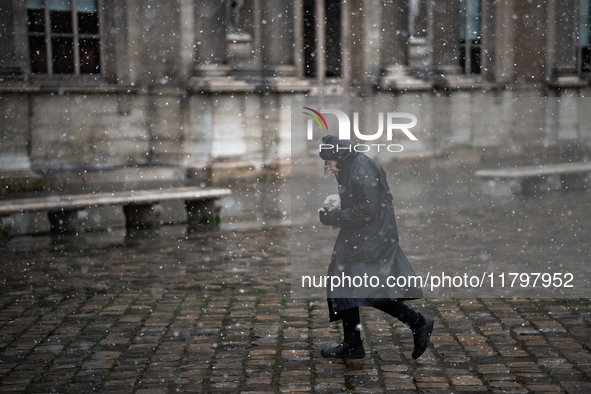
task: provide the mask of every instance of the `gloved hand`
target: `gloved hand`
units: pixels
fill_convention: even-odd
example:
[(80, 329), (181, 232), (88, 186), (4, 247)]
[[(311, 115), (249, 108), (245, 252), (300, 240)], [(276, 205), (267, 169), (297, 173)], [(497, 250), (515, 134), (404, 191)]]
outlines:
[(322, 223), (326, 225), (331, 225), (336, 226), (338, 221), (338, 215), (340, 212), (340, 210), (331, 210), (331, 211), (324, 209), (320, 210), (319, 211), (319, 218), (321, 222)]

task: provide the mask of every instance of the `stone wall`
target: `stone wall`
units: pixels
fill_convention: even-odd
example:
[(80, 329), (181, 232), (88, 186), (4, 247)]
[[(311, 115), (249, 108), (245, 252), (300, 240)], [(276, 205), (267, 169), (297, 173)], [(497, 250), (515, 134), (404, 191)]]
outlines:
[[(458, 64), (457, 41), (458, 12), (456, 1), (417, 1), (416, 19), (409, 23), (409, 1), (401, 0), (386, 3), (373, 0), (357, 0), (341, 4), (342, 49), (344, 53), (342, 78), (305, 78), (303, 31), (320, 27), (303, 25), (303, 0), (245, 1), (241, 9), (233, 9), (230, 1), (210, 2), (193, 0), (101, 1), (101, 76), (31, 75), (27, 49), (27, 12), (25, 2), (12, 0), (2, 16), (6, 26), (12, 26), (11, 34), (0, 37), (0, 109), (4, 119), (1, 123), (0, 165), (3, 179), (41, 174), (44, 179), (64, 179), (55, 175), (60, 172), (121, 171), (126, 168), (161, 167), (178, 169), (186, 183), (219, 181), (233, 177), (256, 176), (290, 160), (290, 99), (301, 95), (324, 96), (415, 97), (419, 100), (436, 97), (449, 97), (452, 103), (425, 109), (423, 143), (412, 149), (424, 156), (436, 157), (454, 149), (503, 149), (525, 154), (553, 146), (576, 145), (578, 149), (588, 149), (591, 137), (586, 101), (579, 99), (589, 95), (588, 75), (577, 71), (577, 44), (568, 40), (569, 29), (576, 31), (577, 25), (556, 10), (566, 7), (578, 12), (575, 2), (562, 0), (524, 2), (483, 0), (482, 73), (473, 76), (462, 72)], [(527, 109), (527, 116), (510, 116), (513, 97), (561, 97), (552, 108)], [(324, 12), (316, 4), (315, 12)]]

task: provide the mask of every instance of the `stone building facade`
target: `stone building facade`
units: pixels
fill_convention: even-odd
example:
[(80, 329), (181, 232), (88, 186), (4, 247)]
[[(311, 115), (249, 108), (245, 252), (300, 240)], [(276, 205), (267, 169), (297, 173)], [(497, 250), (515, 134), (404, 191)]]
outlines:
[[(516, 97), (561, 97), (551, 105), (566, 107), (543, 109), (540, 122), (512, 124), (504, 138), (490, 138), (490, 131), (468, 126), (440, 132), (438, 122), (430, 122), (430, 135), (438, 136), (423, 146), (426, 154), (441, 154), (441, 147), (475, 149), (514, 146), (537, 148), (574, 144), (587, 149), (591, 143), (591, 120), (583, 98), (590, 95), (590, 0), (173, 0), (4, 0), (0, 1), (0, 134), (0, 175), (9, 190), (45, 182), (51, 184), (85, 182), (102, 177), (111, 181), (145, 176), (147, 168), (153, 179), (205, 182), (274, 168), (290, 159), (290, 100), (303, 95), (326, 97), (441, 97), (469, 101), (478, 96), (504, 101)], [(486, 111), (469, 111), (471, 125), (477, 124)]]

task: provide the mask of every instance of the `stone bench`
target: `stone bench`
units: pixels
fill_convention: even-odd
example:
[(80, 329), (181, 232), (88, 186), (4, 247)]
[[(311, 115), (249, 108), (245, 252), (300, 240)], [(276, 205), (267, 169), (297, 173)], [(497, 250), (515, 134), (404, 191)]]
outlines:
[(162, 208), (159, 202), (167, 200), (183, 200), (187, 209), (189, 229), (196, 230), (220, 224), (219, 215), (220, 207), (217, 203), (218, 199), (231, 193), (230, 189), (213, 189), (193, 187), (171, 188), (153, 190), (125, 191), (121, 192), (70, 195), (53, 196), (25, 199), (0, 201), (0, 237), (9, 239), (13, 221), (10, 215), (16, 213), (43, 211), (48, 211), (48, 215), (52, 233), (73, 234), (80, 234), (85, 232), (88, 215), (86, 208), (107, 205), (123, 205), (123, 209), (126, 219), (126, 226), (128, 230), (142, 229), (155, 229), (159, 227)]
[(552, 164), (536, 166), (528, 166), (504, 169), (484, 170), (475, 171), (475, 175), (481, 179), (482, 191), (484, 194), (495, 195), (533, 194), (543, 192), (558, 190), (570, 190), (588, 188), (591, 178), (591, 163), (581, 162), (573, 163)]

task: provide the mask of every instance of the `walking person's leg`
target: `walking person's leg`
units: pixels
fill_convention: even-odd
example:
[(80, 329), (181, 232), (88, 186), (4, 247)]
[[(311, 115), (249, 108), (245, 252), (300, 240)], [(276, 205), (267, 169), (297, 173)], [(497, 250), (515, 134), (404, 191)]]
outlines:
[(429, 317), (424, 317), (419, 313), (408, 307), (407, 305), (400, 301), (399, 301), (375, 305), (376, 308), (396, 318), (411, 328), (413, 334), (414, 346), (412, 356), (415, 360), (424, 353), (427, 348), (434, 325), (434, 320)]
[(360, 358), (365, 356), (363, 345), (360, 332), (360, 316), (358, 307), (355, 307), (339, 312), (342, 320), (344, 335), (344, 339), (343, 343), (333, 348), (322, 349), (321, 352), (322, 356), (329, 358), (349, 357), (354, 358)]

